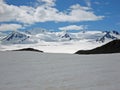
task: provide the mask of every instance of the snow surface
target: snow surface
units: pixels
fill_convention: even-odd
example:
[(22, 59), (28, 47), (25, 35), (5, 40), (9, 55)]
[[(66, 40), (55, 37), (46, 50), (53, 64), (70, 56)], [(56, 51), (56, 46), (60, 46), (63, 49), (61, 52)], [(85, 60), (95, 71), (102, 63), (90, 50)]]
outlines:
[(25, 52), (27, 51), (19, 52), (15, 52), (9, 51), (11, 52), (0, 52), (0, 90), (120, 90), (120, 54), (91, 55), (82, 55), (62, 54), (49, 54), (34, 52)]

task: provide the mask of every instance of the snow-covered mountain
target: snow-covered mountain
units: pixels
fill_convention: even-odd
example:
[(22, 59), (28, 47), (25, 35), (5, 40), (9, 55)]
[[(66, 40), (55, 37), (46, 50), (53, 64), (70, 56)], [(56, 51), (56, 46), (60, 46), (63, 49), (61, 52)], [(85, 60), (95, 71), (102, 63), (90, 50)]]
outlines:
[(17, 32), (16, 33), (15, 31), (11, 33), (6, 36), (6, 37), (1, 40), (2, 44), (16, 44), (23, 43), (24, 41), (28, 41), (26, 40), (30, 37), (28, 36), (27, 35), (23, 33)]
[(96, 41), (104, 43), (106, 41), (111, 41), (116, 39), (120, 39), (120, 35), (119, 32), (115, 31), (105, 31), (104, 33), (103, 31), (104, 35), (96, 40)]
[(109, 41), (116, 39), (120, 39), (120, 35), (119, 32), (115, 31), (103, 31), (105, 32), (99, 31), (89, 31), (76, 33), (62, 32), (53, 32), (39, 31), (41, 32), (34, 34), (36, 33), (30, 33), (33, 31), (19, 32), (17, 31), (16, 33), (15, 31), (9, 34), (0, 41), (4, 44), (27, 44), (28, 42), (35, 43), (33, 42), (39, 43), (40, 41), (51, 42), (59, 42), (72, 41), (70, 40), (75, 41), (79, 41), (86, 40), (90, 42), (91, 41), (93, 42), (94, 41), (103, 43)]
[(70, 34), (66, 32), (61, 32), (63, 33), (59, 33), (59, 34), (60, 39), (58, 40), (63, 41), (68, 41), (72, 39)]

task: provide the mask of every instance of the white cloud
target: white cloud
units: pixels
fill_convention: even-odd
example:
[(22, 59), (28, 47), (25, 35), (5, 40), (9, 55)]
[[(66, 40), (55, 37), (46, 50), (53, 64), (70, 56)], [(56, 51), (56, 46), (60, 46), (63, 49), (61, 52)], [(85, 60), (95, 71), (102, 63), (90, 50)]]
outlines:
[(85, 0), (86, 5), (89, 7), (91, 7), (91, 1), (89, 0)]
[(55, 0), (40, 0), (38, 1), (45, 2), (45, 4), (37, 6), (36, 8), (28, 6), (18, 6), (20, 7), (13, 5), (9, 5), (4, 2), (1, 1), (3, 0), (1, 0), (0, 5), (0, 22), (4, 22), (15, 21), (20, 22), (26, 24), (32, 24), (36, 22), (45, 22), (49, 21), (62, 22), (74, 22), (89, 21), (93, 21), (100, 20), (104, 18), (104, 16), (99, 16), (95, 15), (93, 11), (91, 11), (90, 7), (87, 7), (81, 6), (78, 4), (70, 6), (66, 12), (68, 13), (62, 12), (61, 12), (57, 9), (54, 7), (52, 6), (55, 5)]
[(51, 21), (60, 22), (74, 22), (89, 21), (94, 21), (103, 19), (104, 16), (96, 16), (91, 10), (90, 12), (90, 8), (86, 7), (83, 7), (78, 4), (71, 6), (69, 10), (68, 12), (67, 10), (67, 14), (63, 12), (59, 12), (56, 8), (48, 7), (40, 7), (36, 8), (35, 17), (36, 20), (34, 21), (41, 22)]
[(36, 0), (41, 3), (42, 2), (43, 2), (47, 5), (50, 6), (54, 6), (55, 5), (55, 1), (57, 0)]
[(4, 1), (2, 0), (0, 0), (0, 3)]
[(102, 3), (95, 1), (94, 4), (99, 5)]
[(0, 4), (5, 2), (4, 1), (4, 0), (0, 0)]
[[(77, 4), (70, 7), (73, 7), (74, 6), (75, 8), (72, 8), (70, 13), (69, 13), (69, 16), (70, 16), (69, 21), (71, 21), (72, 22), (73, 21), (73, 22), (79, 22), (79, 21), (96, 21), (96, 20), (100, 20), (104, 18), (104, 16), (98, 16), (94, 14), (94, 12), (93, 11), (91, 11), (91, 9), (87, 7), (82, 7), (82, 6), (80, 6), (79, 4)], [(76, 6), (76, 7), (75, 6)]]
[(119, 22), (115, 24), (118, 26), (120, 26), (120, 22)]
[(68, 25), (70, 26), (60, 27), (59, 30), (83, 30), (87, 28), (87, 26), (85, 25), (79, 25), (81, 26), (73, 25)]
[(74, 4), (76, 5), (73, 5), (69, 8), (72, 10), (91, 10), (91, 8), (89, 7), (81, 6), (78, 4)]
[(1, 3), (0, 8), (0, 22), (18, 21), (18, 22), (27, 23), (31, 24), (31, 23), (35, 22), (33, 17), (34, 9), (35, 8), (24, 6), (20, 6), (20, 7), (12, 5), (8, 5), (4, 3)]
[(0, 27), (0, 31), (14, 31), (19, 29), (22, 28), (22, 25), (18, 24), (1, 24)]
[(109, 5), (109, 2), (102, 2), (104, 3), (96, 1), (92, 3), (95, 3), (93, 4), (100, 5)]
[(31, 24), (35, 22), (34, 18), (34, 14), (35, 8), (27, 6), (18, 6), (20, 7), (13, 5), (9, 5), (4, 2), (1, 2), (0, 5), (0, 22), (4, 22), (15, 21), (24, 23), (29, 24)]

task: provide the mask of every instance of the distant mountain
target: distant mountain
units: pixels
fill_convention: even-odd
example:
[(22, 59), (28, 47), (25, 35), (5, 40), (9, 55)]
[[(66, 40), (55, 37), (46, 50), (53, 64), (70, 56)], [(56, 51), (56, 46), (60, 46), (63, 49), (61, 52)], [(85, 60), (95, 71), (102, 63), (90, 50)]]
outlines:
[(60, 36), (61, 40), (71, 40), (72, 39), (69, 33), (65, 32), (63, 32)]
[(13, 44), (22, 43), (27, 39), (30, 37), (25, 34), (19, 32), (15, 32), (15, 31), (11, 33), (0, 41), (2, 41), (2, 43), (7, 44)]
[(103, 43), (107, 40), (112, 40), (110, 41), (114, 40), (119, 39), (118, 36), (120, 36), (119, 32), (115, 31), (103, 31), (105, 32), (102, 32), (106, 34), (96, 40), (98, 42), (102, 42)]
[(110, 31), (103, 31), (103, 33), (112, 33), (110, 34), (120, 35), (120, 33), (117, 31), (114, 30)]
[(114, 40), (100, 47), (98, 47), (94, 49), (90, 50), (80, 50), (75, 53), (76, 54), (100, 54), (113, 53), (120, 53), (120, 40)]
[(28, 44), (32, 43), (31, 44), (43, 42), (48, 42), (46, 43), (54, 42), (58, 43), (61, 42), (65, 42), (65, 41), (69, 42), (69, 41), (74, 43), (74, 40), (76, 43), (76, 41), (80, 42), (78, 41), (94, 42), (99, 44), (100, 43), (104, 43), (109, 42), (113, 40), (120, 39), (120, 35), (119, 32), (115, 31), (103, 31), (105, 32), (99, 31), (88, 31), (82, 32), (82, 31), (77, 33), (63, 32), (51, 32), (47, 31), (44, 29), (36, 29), (34, 30), (26, 31), (22, 32), (16, 31), (12, 32), (5, 36), (3, 38), (2, 34), (0, 38), (1, 38), (1, 39), (0, 43), (5, 44)]

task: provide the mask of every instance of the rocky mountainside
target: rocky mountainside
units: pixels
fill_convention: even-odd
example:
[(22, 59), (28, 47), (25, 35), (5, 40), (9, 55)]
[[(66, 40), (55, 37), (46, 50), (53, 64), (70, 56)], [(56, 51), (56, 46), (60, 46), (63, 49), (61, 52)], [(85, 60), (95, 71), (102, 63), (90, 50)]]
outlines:
[(96, 49), (88, 50), (80, 50), (75, 53), (78, 54), (100, 54), (113, 53), (120, 53), (120, 40), (114, 40), (100, 47), (94, 48)]
[(44, 52), (33, 48), (24, 48), (22, 49), (12, 50), (15, 51), (29, 51), (40, 52)]

